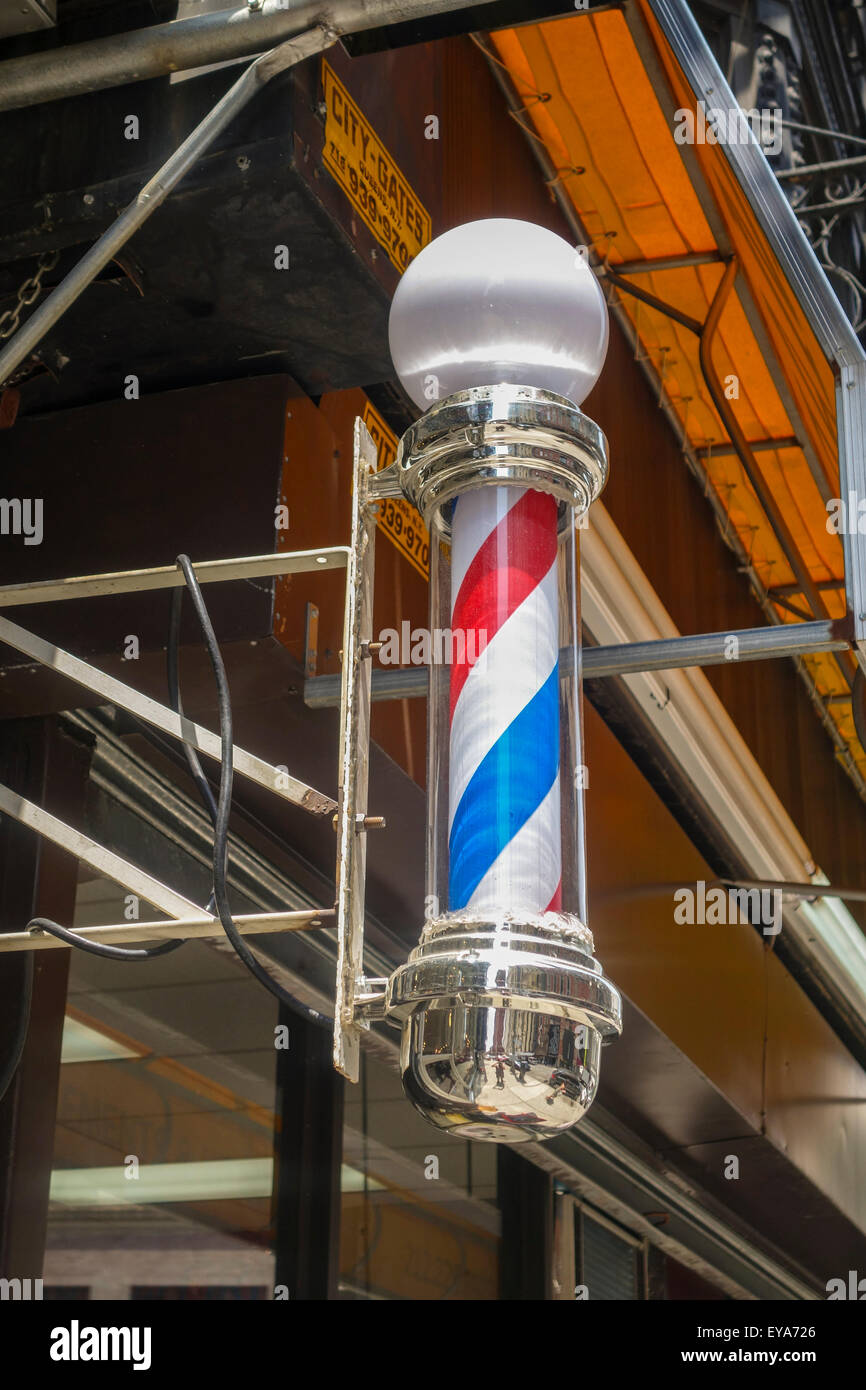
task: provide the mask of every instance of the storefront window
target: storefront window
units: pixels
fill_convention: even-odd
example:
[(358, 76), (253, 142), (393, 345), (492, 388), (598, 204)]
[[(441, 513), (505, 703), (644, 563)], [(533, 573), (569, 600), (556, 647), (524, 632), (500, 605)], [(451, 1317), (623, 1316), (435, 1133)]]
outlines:
[(346, 1088), (344, 1127), (340, 1264), (340, 1297), (373, 1298), (423, 1300), (489, 1300), (498, 1298), (500, 1221), (496, 1201), (496, 1145), (460, 1141), (431, 1127), (404, 1098), (397, 1068), (365, 1053), (359, 1085)]
[[(272, 1211), (276, 1003), (237, 966), (231, 954), (205, 942), (191, 941), (177, 952), (145, 962), (107, 962), (75, 950), (72, 954), (64, 1034), (44, 1281), (46, 1296), (100, 1299), (273, 1298), (274, 1279)], [(103, 880), (84, 880), (79, 885), (75, 927), (124, 920), (124, 891)]]

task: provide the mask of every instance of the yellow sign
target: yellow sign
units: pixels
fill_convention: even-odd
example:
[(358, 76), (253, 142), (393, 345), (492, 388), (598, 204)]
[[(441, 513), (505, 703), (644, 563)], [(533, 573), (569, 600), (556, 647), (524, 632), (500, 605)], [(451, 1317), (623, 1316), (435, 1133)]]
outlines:
[[(403, 497), (383, 499), (379, 502), (378, 526), (425, 579), (429, 577), (429, 534), (417, 510)], [(364, 407), (362, 418), (376, 445), (379, 471), (391, 464), (396, 456), (397, 438), (368, 400)]]
[(324, 164), (343, 189), (352, 204), (372, 233), (383, 246), (395, 267), (401, 272), (431, 239), (432, 227), (430, 216), (382, 143), (327, 61), (322, 61), (322, 77), (326, 109)]

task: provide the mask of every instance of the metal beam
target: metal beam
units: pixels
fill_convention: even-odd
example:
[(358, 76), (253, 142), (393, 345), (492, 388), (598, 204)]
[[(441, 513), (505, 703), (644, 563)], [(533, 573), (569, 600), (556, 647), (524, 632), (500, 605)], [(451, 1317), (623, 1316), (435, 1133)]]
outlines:
[(501, 1214), (500, 1299), (549, 1301), (552, 1296), (553, 1254), (553, 1181), (550, 1174), (535, 1165), (508, 1144), (496, 1145), (497, 1173), (497, 1199)]
[[(105, 266), (115, 257), (134, 233), (165, 200), (171, 191), (210, 146), (220, 133), (274, 75), (331, 46), (336, 38), (335, 33), (319, 24), (314, 29), (302, 34), (253, 62), (144, 186), (134, 200), (98, 239), (16, 333), (0, 355), (0, 385), (6, 381)], [(69, 49), (64, 51), (59, 62), (52, 53), (52, 60), (60, 73), (65, 72)]]
[[(223, 936), (223, 928), (218, 919), (198, 911), (198, 915), (164, 921), (129, 922), (76, 929), (76, 933), (89, 941), (112, 944), (170, 939), (199, 939)], [(322, 911), (312, 910), (239, 915), (233, 919), (241, 935), (252, 935), (304, 931), (333, 925), (333, 910)], [(35, 951), (54, 949), (69, 949), (68, 943), (51, 935), (35, 931), (0, 933), (0, 952)]]
[[(377, 669), (372, 672), (371, 699), (376, 702), (409, 698), (426, 698), (428, 689), (428, 669), (423, 667), (399, 668), (392, 671)], [(334, 708), (341, 705), (341, 674), (320, 676), (305, 680), (303, 688), (304, 702), (308, 708)]]
[(721, 878), (717, 881), (724, 886), (747, 890), (774, 891), (778, 890), (782, 895), (812, 901), (824, 898), (835, 898), (845, 901), (866, 902), (866, 888), (852, 888), (829, 884), (802, 883), (782, 880)]
[[(858, 499), (866, 496), (866, 360), (853, 365), (844, 364), (839, 371), (836, 386), (837, 426), (840, 443), (840, 472), (839, 495), (848, 501), (852, 495)], [(842, 536), (847, 606), (853, 625), (853, 634), (861, 668), (866, 669), (866, 540), (853, 526), (849, 525), (844, 528)]]
[(318, 25), (331, 31), (333, 42), (343, 35), (486, 4), (491, 0), (290, 0), (267, 0), (256, 12), (247, 5), (175, 21), (35, 53), (0, 63), (0, 111), (19, 108), (258, 54)]
[(333, 1059), (335, 1069), (352, 1082), (359, 1081), (361, 1025), (356, 1009), (356, 991), (364, 970), (366, 855), (366, 834), (358, 830), (367, 813), (371, 696), (371, 659), (369, 646), (372, 636), (376, 524), (375, 510), (369, 505), (368, 480), (377, 474), (377, 449), (369, 432), (359, 416), (354, 425), (351, 562), (347, 576), (343, 642), (343, 665), (340, 679), (339, 810), (337, 821), (336, 900), (338, 943)]
[[(864, 351), (819, 261), (758, 141), (751, 132), (745, 142), (731, 142), (718, 146), (750, 204), (785, 275), (829, 360), (841, 365), (864, 362)], [(714, 108), (739, 114), (741, 110), (694, 15), (689, 0), (648, 0), (649, 6), (697, 99), (711, 93)], [(791, 171), (801, 178), (804, 169)], [(842, 495), (846, 493), (843, 480)]]
[(810, 622), (753, 628), (602, 647), (587, 648), (582, 653), (584, 679), (694, 666), (735, 665), (739, 662), (767, 659), (818, 652), (849, 650), (850, 643), (842, 631), (842, 625), (828, 618)]
[[(793, 596), (800, 592), (795, 582), (768, 588), (766, 592), (769, 598), (774, 602), (781, 596)], [(845, 583), (843, 578), (816, 581), (816, 588), (821, 592), (835, 592), (844, 591)]]
[(467, 7), (474, 0), (331, 0), (331, 4), (300, 3), (287, 10), (283, 4), (270, 1), (256, 10), (224, 11), (64, 48), (61, 54), (36, 54), (0, 65), (0, 110), (82, 92), (254, 53), (271, 48), (255, 59), (138, 193), (136, 198), (97, 240), (0, 352), (0, 386), (9, 379), (52, 327), (155, 210), (237, 114), (276, 75), (332, 46), (342, 34)]
[[(866, 154), (808, 165), (804, 165), (791, 169), (775, 171), (775, 177), (781, 181), (798, 180), (812, 175), (843, 171), (866, 164)], [(795, 212), (798, 216), (801, 209), (795, 208)]]
[[(809, 166), (775, 176), (757, 140), (752, 136), (744, 143), (726, 143), (720, 150), (749, 201), (773, 251), (824, 352), (837, 371), (837, 431), (839, 446), (839, 495), (845, 499), (851, 491), (862, 497), (866, 488), (866, 354), (798, 220), (798, 211), (791, 207), (779, 178), (801, 178), (811, 173)], [(712, 92), (714, 105), (739, 113), (738, 105), (696, 21), (687, 0), (647, 0), (696, 97)], [(844, 535), (844, 542), (848, 607), (861, 664), (866, 664), (866, 546), (861, 536)], [(834, 161), (836, 168), (850, 168), (855, 161)], [(811, 167), (826, 172), (833, 163)]]
[[(866, 888), (854, 888), (822, 882), (803, 882), (767, 878), (755, 879), (727, 877), (705, 880), (707, 890), (720, 887), (750, 891), (778, 891), (782, 897), (794, 898), (811, 903), (826, 899), (836, 899), (843, 901), (866, 902)], [(682, 879), (645, 884), (633, 884), (620, 891), (600, 895), (600, 900), (606, 898), (621, 901), (642, 899), (647, 897), (673, 895), (684, 887)]]
[[(70, 960), (69, 950), (40, 958), (22, 954), (10, 956), (0, 967), (0, 1063), (5, 1078), (16, 1055), (19, 1062), (0, 1102), (0, 1278), (38, 1276), (42, 1273), (61, 1061), (61, 1047)], [(48, 800), (73, 821), (84, 814), (93, 747), (70, 735), (60, 720), (32, 719), (6, 722), (0, 744), (0, 778), (21, 795), (35, 801)], [(78, 865), (73, 859), (40, 839), (10, 817), (4, 817), (0, 832), (0, 937), (37, 915), (60, 921), (69, 920), (74, 910)], [(25, 1038), (18, 1034), (28, 1013)]]
[(846, 142), (866, 147), (866, 139), (844, 132), (799, 122), (786, 118), (774, 117), (782, 127), (828, 137), (835, 141)]
[[(849, 650), (851, 644), (843, 634), (841, 624), (830, 619), (688, 636), (644, 642), (583, 648), (582, 671), (584, 680), (695, 666), (701, 667), (800, 655), (819, 652)], [(372, 700), (381, 701), (427, 696), (428, 677), (426, 666), (373, 671)], [(332, 707), (339, 704), (340, 676), (319, 676), (304, 682), (304, 702), (310, 708)], [(568, 673), (573, 661), (573, 649), (565, 648), (560, 651), (561, 672)]]
[(786, 521), (756, 462), (748, 441), (726, 396), (714, 367), (712, 349), (722, 314), (733, 291), (739, 264), (735, 255), (726, 259), (724, 272), (715, 290), (705, 321), (701, 323), (658, 297), (635, 286), (607, 266), (605, 273), (610, 282), (620, 290), (651, 306), (696, 334), (699, 341), (699, 358), (703, 377), (713, 403), (754, 492), (803, 594), (815, 615), (827, 612), (791, 534)]
[(281, 1005), (278, 1022), (289, 1027), (291, 1046), (276, 1050), (277, 1123), (273, 1205), (274, 1283), (284, 1287), (293, 1302), (337, 1299), (340, 1262), (341, 1167), (343, 1159), (343, 1108), (345, 1084), (332, 1065), (330, 1038), (326, 1030)]
[[(827, 608), (815, 587), (807, 565), (792, 535), (786, 519), (772, 489), (757, 464), (735, 411), (728, 398), (714, 363), (713, 350), (724, 310), (735, 291), (735, 283), (738, 272), (738, 258), (731, 257), (716, 288), (699, 337), (699, 359), (703, 378), (717, 412), (739, 457), (749, 483), (779, 544), (814, 618), (827, 614)], [(845, 673), (844, 665), (840, 663), (840, 669)]]
[[(751, 453), (767, 452), (785, 449), (803, 447), (796, 436), (747, 440)], [(703, 461), (709, 461), (716, 457), (737, 456), (737, 451), (733, 445), (725, 440), (716, 445), (699, 447), (694, 450), (695, 456)]]
[(200, 917), (202, 912), (199, 906), (99, 844), (83, 833), (61, 821), (39, 806), (0, 783), (0, 810), (64, 848), (82, 862), (121, 885), (156, 908), (174, 917)]
[[(132, 570), (0, 586), (0, 608), (71, 599), (182, 587), (185, 581), (177, 565)], [(197, 562), (192, 566), (200, 584), (215, 582), (340, 569), (348, 565), (349, 550), (344, 545), (313, 550), (289, 552)]]
[(849, 198), (818, 203), (798, 204), (796, 210), (798, 217), (813, 213), (831, 211), (838, 212), (844, 209), (862, 206), (866, 198), (859, 196), (853, 196)]
[[(0, 616), (0, 640), (55, 671), (103, 697), (105, 702), (114, 704), (168, 734), (185, 742), (219, 762), (221, 758), (220, 740), (218, 736), (120, 681)], [(332, 799), (240, 748), (234, 747), (234, 767), (238, 773), (316, 816), (334, 814), (337, 805)]]
[(607, 263), (597, 268), (599, 274), (605, 274), (610, 270), (620, 275), (629, 275), (662, 271), (718, 263), (723, 261), (722, 253), (718, 249), (706, 252), (686, 254), (675, 256), (626, 261), (611, 264)]
[(668, 304), (657, 296), (631, 283), (619, 273), (620, 267), (613, 268), (609, 265), (604, 268), (604, 277), (617, 288), (660, 312), (680, 324), (699, 337), (703, 331), (704, 324), (684, 312)]

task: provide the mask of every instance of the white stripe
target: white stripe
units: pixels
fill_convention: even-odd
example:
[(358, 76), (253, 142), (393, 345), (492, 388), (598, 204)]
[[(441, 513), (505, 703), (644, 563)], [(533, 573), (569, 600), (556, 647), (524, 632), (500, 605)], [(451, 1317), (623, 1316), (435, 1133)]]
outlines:
[(560, 880), (562, 870), (559, 775), (557, 774), (549, 793), (512, 840), (505, 846), (470, 898), (468, 908), (480, 914), (501, 911), (540, 913), (545, 910), (553, 897)]
[(493, 637), (470, 671), (455, 707), (450, 736), (450, 802), (449, 827), (465, 790), (483, 758), (546, 681), (558, 659), (557, 568), (555, 562), (542, 580)]
[(456, 506), (452, 528), (451, 595), (452, 611), (467, 571), (472, 561), (490, 535), (524, 494), (525, 489), (516, 487), (482, 487), (461, 496)]

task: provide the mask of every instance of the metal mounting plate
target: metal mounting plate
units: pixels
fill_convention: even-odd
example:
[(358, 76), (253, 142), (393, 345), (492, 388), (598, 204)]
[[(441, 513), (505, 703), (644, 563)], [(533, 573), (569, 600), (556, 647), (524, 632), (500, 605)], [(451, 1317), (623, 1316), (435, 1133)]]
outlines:
[(367, 811), (371, 693), (371, 664), (368, 645), (372, 638), (372, 617), (376, 516), (370, 504), (369, 481), (377, 469), (377, 451), (372, 437), (360, 418), (355, 419), (351, 548), (347, 579), (340, 704), (340, 776), (338, 806), (337, 891), (338, 960), (334, 1036), (334, 1065), (350, 1082), (359, 1080), (360, 1030), (368, 1025), (355, 1014), (356, 995), (363, 976), (363, 946), (365, 913), (366, 835), (359, 825)]

